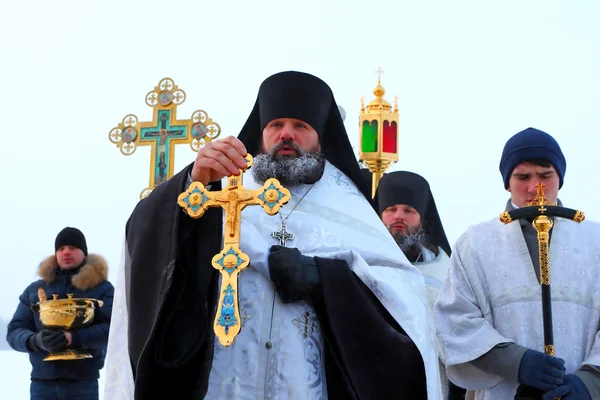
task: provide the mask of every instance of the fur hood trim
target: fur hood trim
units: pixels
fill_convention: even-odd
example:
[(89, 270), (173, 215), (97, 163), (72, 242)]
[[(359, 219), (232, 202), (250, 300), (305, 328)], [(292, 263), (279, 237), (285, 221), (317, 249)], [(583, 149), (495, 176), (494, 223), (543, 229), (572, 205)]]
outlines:
[[(78, 289), (85, 291), (97, 286), (108, 278), (108, 265), (104, 257), (96, 254), (89, 254), (85, 261), (84, 265), (80, 268), (79, 272), (72, 277), (72, 285)], [(52, 255), (47, 258), (39, 265), (38, 272), (40, 278), (47, 282), (53, 282), (56, 276), (57, 269), (59, 268), (56, 260), (56, 256)]]

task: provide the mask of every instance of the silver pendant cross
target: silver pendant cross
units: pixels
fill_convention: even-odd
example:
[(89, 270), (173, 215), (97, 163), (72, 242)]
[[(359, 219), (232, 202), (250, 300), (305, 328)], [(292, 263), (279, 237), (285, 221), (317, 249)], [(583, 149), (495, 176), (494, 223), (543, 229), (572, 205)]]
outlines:
[(286, 225), (285, 221), (281, 221), (281, 230), (272, 232), (272, 237), (278, 239), (280, 243), (279, 242), (280, 245), (285, 247), (287, 241), (290, 240), (294, 240), (295, 237), (293, 233), (288, 232), (286, 229)]

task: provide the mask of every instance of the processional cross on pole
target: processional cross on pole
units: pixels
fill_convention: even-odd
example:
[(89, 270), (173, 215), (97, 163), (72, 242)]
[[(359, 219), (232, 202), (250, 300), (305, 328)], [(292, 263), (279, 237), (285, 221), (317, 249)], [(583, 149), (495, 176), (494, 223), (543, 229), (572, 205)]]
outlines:
[(178, 199), (178, 203), (186, 212), (189, 216), (195, 219), (200, 218), (209, 207), (222, 207), (225, 211), (224, 239), (223, 250), (212, 258), (212, 266), (221, 273), (221, 281), (218, 307), (213, 326), (216, 335), (223, 346), (230, 346), (241, 329), (241, 321), (238, 303), (238, 274), (249, 265), (250, 259), (240, 248), (241, 212), (245, 207), (253, 205), (260, 205), (268, 215), (275, 215), (283, 205), (290, 200), (290, 192), (280, 184), (278, 180), (273, 178), (267, 180), (261, 188), (254, 190), (245, 189), (242, 183), (243, 171), (251, 167), (253, 159), (249, 153), (246, 157), (247, 167), (241, 170), (239, 175), (227, 177), (227, 186), (222, 191), (207, 191), (201, 182), (193, 182), (185, 192), (181, 193)]
[(146, 104), (153, 108), (153, 120), (148, 122), (140, 122), (135, 114), (127, 114), (120, 123), (109, 132), (109, 140), (120, 148), (121, 153), (127, 156), (133, 154), (138, 146), (151, 146), (151, 153), (149, 186), (140, 193), (140, 198), (147, 197), (152, 190), (161, 183), (171, 178), (174, 173), (174, 153), (175, 145), (189, 143), (192, 150), (197, 151), (207, 143), (218, 137), (221, 131), (220, 126), (210, 118), (204, 110), (196, 110), (192, 115), (191, 119), (183, 120), (178, 120), (176, 115), (178, 106), (186, 100), (186, 93), (176, 85), (171, 78), (163, 78), (155, 88), (146, 94)]
[[(581, 211), (558, 206), (549, 201), (545, 195), (544, 190), (545, 186), (541, 181), (536, 184), (537, 193), (533, 200), (524, 207), (504, 212), (500, 215), (500, 219), (505, 225), (520, 219), (533, 219), (532, 225), (536, 229), (537, 233), (539, 252), (542, 316), (544, 339), (544, 352), (551, 356), (555, 356), (555, 350), (553, 336), (552, 307), (551, 294), (549, 249), (550, 237), (550, 231), (554, 225), (550, 217), (560, 217), (580, 223), (585, 219), (585, 214)], [(525, 400), (541, 398), (541, 392), (536, 389), (521, 384), (517, 389), (514, 400)]]

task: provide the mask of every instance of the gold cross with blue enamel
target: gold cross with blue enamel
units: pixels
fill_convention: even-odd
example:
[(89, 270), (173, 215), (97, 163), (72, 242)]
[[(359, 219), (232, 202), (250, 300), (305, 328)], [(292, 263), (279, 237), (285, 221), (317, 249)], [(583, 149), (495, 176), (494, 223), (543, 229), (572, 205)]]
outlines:
[(238, 175), (228, 177), (226, 186), (221, 191), (209, 191), (199, 182), (194, 182), (178, 197), (178, 204), (193, 218), (200, 218), (208, 207), (222, 207), (225, 211), (224, 239), (223, 250), (212, 258), (212, 266), (221, 273), (221, 280), (219, 302), (214, 324), (214, 332), (223, 346), (230, 346), (241, 329), (241, 321), (238, 303), (238, 274), (249, 265), (250, 259), (240, 248), (241, 212), (246, 206), (260, 205), (268, 215), (276, 215), (282, 206), (290, 200), (290, 192), (280, 184), (278, 180), (273, 178), (267, 180), (260, 189), (250, 190), (243, 187), (243, 172), (252, 166), (253, 158), (249, 153), (245, 158), (247, 163), (245, 168), (240, 170)]

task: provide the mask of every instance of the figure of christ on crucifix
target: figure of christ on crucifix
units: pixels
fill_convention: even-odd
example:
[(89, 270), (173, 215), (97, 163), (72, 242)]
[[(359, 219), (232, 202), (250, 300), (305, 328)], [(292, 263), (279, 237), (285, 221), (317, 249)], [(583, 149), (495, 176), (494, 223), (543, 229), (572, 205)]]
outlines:
[(160, 153), (159, 160), (157, 167), (158, 167), (157, 176), (158, 177), (155, 181), (157, 185), (167, 180), (167, 166), (165, 158), (165, 154), (164, 150)]
[(272, 232), (272, 237), (278, 239), (280, 245), (285, 247), (288, 240), (294, 240), (295, 237), (294, 234), (287, 231), (286, 221), (282, 220), (280, 229), (281, 230)]
[(222, 251), (213, 257), (212, 266), (221, 272), (220, 299), (214, 323), (215, 334), (223, 346), (230, 346), (241, 329), (241, 321), (238, 304), (238, 274), (249, 265), (249, 258), (240, 248), (241, 213), (244, 208), (251, 205), (261, 205), (268, 215), (275, 215), (282, 205), (288, 202), (291, 194), (274, 178), (268, 179), (259, 190), (248, 190), (242, 186), (243, 171), (251, 167), (253, 160), (251, 154), (246, 154), (246, 168), (240, 170), (239, 176), (228, 176), (226, 187), (220, 191), (207, 191), (200, 182), (193, 182), (186, 191), (179, 196), (178, 203), (191, 218), (200, 218), (208, 207), (222, 207), (225, 211), (224, 243)]
[(158, 113), (158, 125), (155, 127), (141, 129), (140, 141), (155, 141), (155, 145), (153, 161), (154, 165), (154, 187), (167, 179), (168, 158), (171, 152), (171, 140), (184, 138), (189, 135), (185, 126), (171, 126), (171, 110), (160, 110)]

